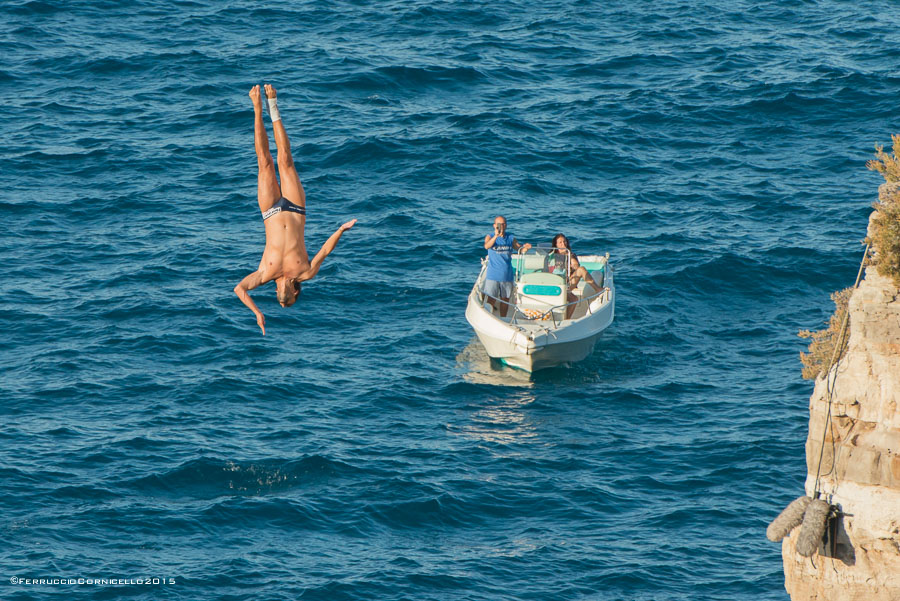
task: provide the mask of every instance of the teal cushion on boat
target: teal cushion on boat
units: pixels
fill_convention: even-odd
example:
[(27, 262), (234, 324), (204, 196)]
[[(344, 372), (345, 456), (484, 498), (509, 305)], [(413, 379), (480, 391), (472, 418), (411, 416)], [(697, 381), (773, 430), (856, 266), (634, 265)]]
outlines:
[(562, 294), (562, 289), (558, 286), (530, 284), (526, 284), (523, 288), (523, 294), (528, 295), (539, 295), (556, 296)]
[(585, 261), (580, 264), (585, 267), (588, 271), (604, 271), (606, 266), (606, 262), (593, 262)]

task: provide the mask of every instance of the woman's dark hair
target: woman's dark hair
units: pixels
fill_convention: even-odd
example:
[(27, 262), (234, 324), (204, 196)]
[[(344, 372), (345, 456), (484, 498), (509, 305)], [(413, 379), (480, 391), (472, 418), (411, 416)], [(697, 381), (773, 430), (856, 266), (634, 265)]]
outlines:
[(558, 233), (552, 238), (551, 246), (555, 249), (558, 238), (562, 238), (567, 249), (571, 250), (570, 243), (567, 237), (563, 233)]
[(556, 246), (557, 240), (562, 239), (566, 248), (569, 252), (567, 253), (569, 258), (577, 261), (577, 257), (571, 249), (570, 243), (567, 237), (563, 233), (558, 233), (553, 238), (551, 244), (552, 248), (550, 252), (553, 257), (554, 264), (558, 266), (566, 264), (566, 253), (557, 252)]

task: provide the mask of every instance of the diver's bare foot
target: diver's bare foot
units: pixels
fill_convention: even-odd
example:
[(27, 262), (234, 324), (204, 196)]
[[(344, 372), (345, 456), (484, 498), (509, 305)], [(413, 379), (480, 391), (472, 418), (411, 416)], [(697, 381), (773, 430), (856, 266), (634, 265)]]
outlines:
[(265, 87), (265, 93), (268, 99), (269, 98), (276, 98), (277, 94), (276, 90), (273, 86), (269, 84), (265, 84), (264, 89)]
[(260, 85), (255, 85), (250, 89), (249, 94), (252, 102), (255, 109), (261, 109), (262, 107), (261, 100)]
[(356, 224), (357, 220), (358, 219), (354, 219), (350, 221), (343, 224), (340, 229), (343, 231), (346, 231), (350, 229)]

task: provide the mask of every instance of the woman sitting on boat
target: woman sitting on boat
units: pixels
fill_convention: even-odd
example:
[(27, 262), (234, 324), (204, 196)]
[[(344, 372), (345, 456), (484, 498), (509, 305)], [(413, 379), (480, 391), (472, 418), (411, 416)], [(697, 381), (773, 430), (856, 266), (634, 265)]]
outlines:
[(602, 283), (598, 285), (587, 269), (579, 263), (577, 256), (571, 250), (568, 238), (560, 233), (554, 236), (551, 244), (552, 248), (545, 259), (545, 271), (561, 275), (567, 282), (567, 302), (566, 319), (570, 318), (575, 308), (575, 302), (579, 299), (574, 293), (581, 279), (594, 290), (594, 294), (598, 294), (603, 291)]

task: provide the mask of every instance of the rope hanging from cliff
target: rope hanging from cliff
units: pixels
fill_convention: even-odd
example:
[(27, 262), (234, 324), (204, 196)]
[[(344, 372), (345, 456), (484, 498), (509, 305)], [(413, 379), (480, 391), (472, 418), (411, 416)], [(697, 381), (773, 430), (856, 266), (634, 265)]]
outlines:
[[(795, 529), (799, 526), (795, 547), (797, 554), (811, 559), (818, 549), (829, 521), (838, 514), (835, 507), (820, 498), (821, 492), (819, 488), (825, 441), (830, 428), (832, 433), (832, 471), (837, 461), (834, 434), (831, 413), (837, 369), (843, 354), (849, 321), (849, 304), (841, 324), (826, 374), (826, 389), (827, 409), (826, 422), (823, 426), (823, 432), (813, 497), (801, 496), (789, 504), (769, 525), (766, 532), (767, 538), (774, 542), (780, 542)], [(853, 289), (858, 288), (869, 252), (867, 244)], [(834, 556), (834, 537), (832, 537), (832, 556)]]
[[(820, 449), (820, 455), (818, 463), (813, 498), (818, 499), (821, 493), (819, 487), (824, 449), (828, 431), (832, 429), (832, 444), (834, 448), (834, 437), (831, 413), (834, 387), (837, 376), (837, 367), (841, 360), (844, 346), (847, 342), (845, 335), (849, 321), (849, 305), (845, 311), (839, 332), (826, 375), (826, 390), (827, 410)], [(868, 256), (870, 245), (867, 243), (853, 288), (858, 288)], [(832, 457), (832, 470), (836, 460), (833, 448)]]

